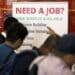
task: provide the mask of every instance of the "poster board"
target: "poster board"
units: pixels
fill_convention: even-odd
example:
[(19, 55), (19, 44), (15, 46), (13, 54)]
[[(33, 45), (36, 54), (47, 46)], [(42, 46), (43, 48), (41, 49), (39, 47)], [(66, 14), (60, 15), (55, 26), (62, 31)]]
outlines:
[(47, 30), (47, 26), (51, 28), (58, 34), (61, 36), (61, 35), (69, 33), (68, 32), (68, 2), (14, 2), (13, 5), (13, 10), (12, 8), (13, 12), (12, 10), (13, 14), (12, 12), (13, 17), (17, 18), (20, 22), (24, 24), (24, 26), (26, 26), (29, 32), (29, 33), (22, 46), (23, 49), (31, 49), (32, 47), (33, 46), (40, 47), (49, 35), (47, 34), (48, 28)]

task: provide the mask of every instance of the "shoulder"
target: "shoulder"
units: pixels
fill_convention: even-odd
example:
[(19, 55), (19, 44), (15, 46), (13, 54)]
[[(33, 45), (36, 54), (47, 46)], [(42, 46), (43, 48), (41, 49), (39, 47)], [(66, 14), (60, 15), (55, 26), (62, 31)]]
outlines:
[(51, 54), (50, 54), (40, 63), (38, 69), (39, 67), (39, 72), (42, 71), (43, 71), (48, 74), (45, 75), (51, 75), (49, 74), (56, 75), (73, 75), (71, 71), (67, 65), (62, 59)]
[(38, 65), (38, 62), (44, 58), (46, 57), (44, 56), (38, 56), (37, 58), (36, 56), (36, 60), (35, 58), (30, 65), (29, 69), (31, 69), (35, 63), (36, 64)]

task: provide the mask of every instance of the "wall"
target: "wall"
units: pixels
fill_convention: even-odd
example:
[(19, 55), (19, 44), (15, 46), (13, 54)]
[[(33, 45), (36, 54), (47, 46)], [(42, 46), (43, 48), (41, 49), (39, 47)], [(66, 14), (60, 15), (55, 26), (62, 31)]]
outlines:
[(70, 32), (74, 33), (75, 31), (75, 0), (71, 0), (70, 3), (69, 7), (70, 5), (69, 10), (69, 32), (72, 33)]
[[(21, 2), (21, 1), (33, 1), (34, 2), (34, 1), (68, 1), (69, 2), (69, 29), (68, 29), (69, 33), (74, 33), (75, 32), (75, 21), (74, 20), (75, 20), (75, 0), (0, 0), (0, 23), (3, 23), (3, 19), (1, 19), (1, 15), (3, 17), (4, 13), (8, 12), (8, 13), (11, 13), (13, 11), (11, 9), (12, 8), (12, 5), (11, 4), (13, 1)], [(5, 10), (1, 10), (1, 8), (6, 8)], [(3, 29), (0, 28), (0, 33)], [(8, 4), (9, 1), (9, 4)], [(1, 24), (0, 27), (1, 27)], [(5, 1), (6, 1), (6, 2)], [(6, 4), (5, 4), (6, 3)]]
[(3, 27), (4, 15), (4, 10), (3, 10), (5, 7), (5, 1), (4, 0), (0, 0), (0, 32), (3, 31)]

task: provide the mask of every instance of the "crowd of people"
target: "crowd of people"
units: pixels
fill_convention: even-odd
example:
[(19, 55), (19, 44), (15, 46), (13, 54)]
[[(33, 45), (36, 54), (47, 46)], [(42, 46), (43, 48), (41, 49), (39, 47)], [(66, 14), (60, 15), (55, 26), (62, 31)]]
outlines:
[(50, 34), (50, 35), (45, 41), (40, 48), (38, 48), (34, 46), (32, 49), (33, 50), (25, 50), (22, 52), (18, 54), (15, 53), (15, 50), (19, 50), (18, 49), (22, 44), (28, 34), (28, 31), (26, 27), (15, 18), (13, 17), (9, 17), (5, 19), (4, 24), (4, 33), (3, 31), (0, 35), (0, 75), (75, 75), (75, 35), (73, 34), (65, 34), (62, 36), (60, 36), (54, 32), (51, 28), (47, 27), (49, 31), (48, 34)]

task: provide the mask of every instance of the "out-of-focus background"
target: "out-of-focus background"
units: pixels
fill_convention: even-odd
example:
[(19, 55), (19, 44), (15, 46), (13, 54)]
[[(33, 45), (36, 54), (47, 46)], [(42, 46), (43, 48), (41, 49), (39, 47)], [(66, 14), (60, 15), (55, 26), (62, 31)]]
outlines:
[(12, 13), (12, 2), (26, 2), (24, 1), (31, 2), (38, 2), (51, 1), (68, 1), (69, 5), (69, 12), (68, 10), (69, 16), (69, 21), (68, 25), (69, 23), (69, 28), (68, 29), (69, 33), (74, 33), (75, 31), (75, 0), (0, 0), (0, 24), (1, 22), (0, 27), (0, 32), (3, 31), (3, 26), (4, 18), (6, 15), (7, 17), (9, 13), (9, 17)]

